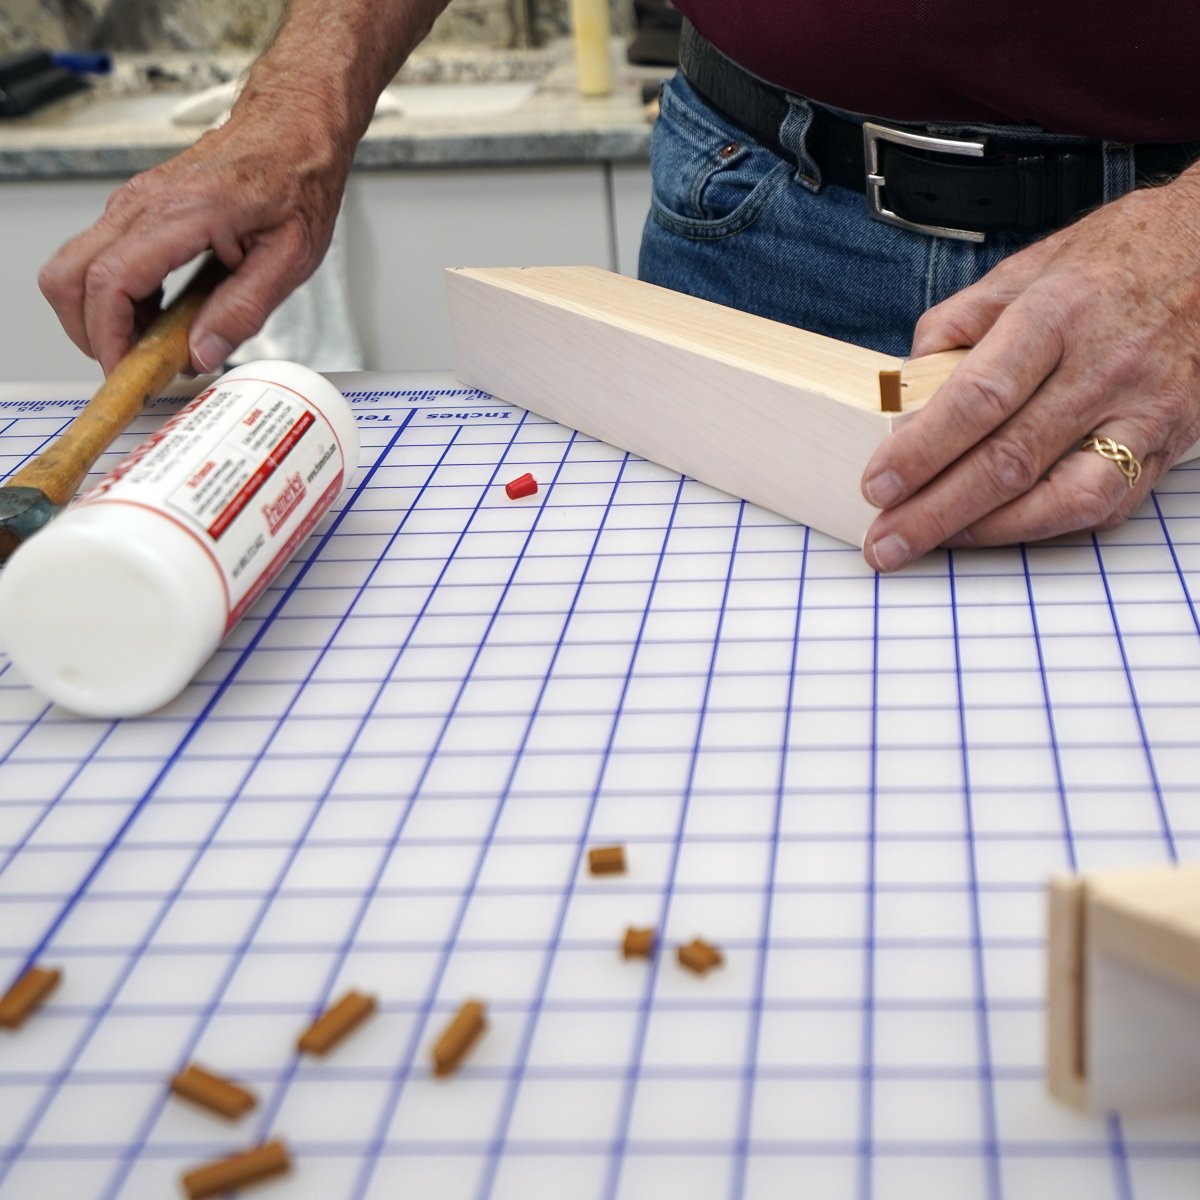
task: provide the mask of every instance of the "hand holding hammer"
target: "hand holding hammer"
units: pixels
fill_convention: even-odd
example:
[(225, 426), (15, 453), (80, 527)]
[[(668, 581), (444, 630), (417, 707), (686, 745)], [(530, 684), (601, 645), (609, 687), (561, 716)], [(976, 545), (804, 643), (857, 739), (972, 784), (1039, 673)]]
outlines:
[(78, 416), (50, 446), (0, 486), (0, 565), (7, 561), (16, 548), (65, 507), (96, 460), (167, 383), (191, 364), (188, 337), (191, 323), (199, 308), (229, 272), (213, 254), (208, 257), (178, 296), (162, 312), (131, 347)]

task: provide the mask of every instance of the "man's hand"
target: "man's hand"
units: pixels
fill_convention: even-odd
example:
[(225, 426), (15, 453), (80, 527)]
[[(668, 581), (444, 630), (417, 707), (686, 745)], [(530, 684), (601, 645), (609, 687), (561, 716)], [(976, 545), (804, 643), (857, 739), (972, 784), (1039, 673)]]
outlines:
[(38, 282), (70, 337), (83, 352), (98, 359), (107, 374), (158, 310), (163, 278), (209, 248), (235, 273), (215, 291), (194, 319), (190, 337), (193, 367), (200, 372), (218, 368), (235, 347), (258, 331), (271, 311), (318, 267), (331, 238), (354, 146), (339, 144), (301, 97), (285, 104), (276, 92), (270, 104), (245, 97), (229, 121), (168, 162), (133, 178), (113, 193), (99, 222), (65, 245), (42, 269)]
[(228, 122), (173, 159), (138, 176), (114, 192), (101, 219), (59, 251), (40, 273), (39, 283), (70, 337), (83, 352), (99, 359), (107, 374), (159, 308), (163, 278), (209, 248), (234, 274), (212, 294), (192, 323), (190, 338), (193, 366), (200, 371), (218, 368), (233, 348), (259, 330), (270, 312), (316, 269), (328, 247), (355, 147), (368, 126), (378, 95), (427, 32), (448, 0), (291, 0), (274, 40), (255, 63)]
[[(868, 562), (878, 570), (893, 571), (938, 546), (1001, 545), (1117, 525), (1139, 506), (1159, 477), (1200, 435), (1200, 175), (1194, 168), (1168, 186), (1131, 193), (1012, 257), (974, 285), (925, 313), (914, 334), (913, 357), (959, 346), (974, 347), (930, 403), (876, 452), (863, 475), (863, 495), (884, 511), (869, 529), (863, 550)], [(1096, 452), (1078, 449), (1092, 433), (1125, 444), (1140, 461), (1143, 473), (1132, 489), (1119, 468)]]

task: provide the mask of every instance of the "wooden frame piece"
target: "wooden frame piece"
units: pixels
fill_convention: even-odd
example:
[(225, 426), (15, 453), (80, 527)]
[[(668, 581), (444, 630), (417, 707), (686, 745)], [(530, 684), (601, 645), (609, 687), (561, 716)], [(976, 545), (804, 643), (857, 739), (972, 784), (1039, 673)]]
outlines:
[(1200, 866), (1108, 872), (1050, 882), (1048, 914), (1046, 1061), (1047, 1086), (1054, 1097), (1079, 1109), (1142, 1112), (1200, 1104), (1200, 905)]
[[(859, 546), (878, 511), (861, 496), (860, 481), (865, 466), (879, 444), (929, 398), (966, 352), (958, 349), (911, 363), (592, 267), (452, 268), (447, 274), (456, 374), (463, 383)], [(899, 371), (902, 412), (882, 412), (881, 373)]]

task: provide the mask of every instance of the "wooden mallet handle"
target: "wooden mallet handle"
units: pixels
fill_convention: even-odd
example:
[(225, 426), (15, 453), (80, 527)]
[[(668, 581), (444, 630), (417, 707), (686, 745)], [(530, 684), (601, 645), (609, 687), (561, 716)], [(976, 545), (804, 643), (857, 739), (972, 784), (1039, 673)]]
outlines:
[(211, 254), (176, 298), (170, 303), (129, 349), (80, 414), (46, 450), (6, 481), (5, 485), (39, 489), (53, 505), (62, 506), (72, 499), (92, 465), (151, 399), (190, 363), (189, 334), (191, 323), (200, 307), (229, 271)]

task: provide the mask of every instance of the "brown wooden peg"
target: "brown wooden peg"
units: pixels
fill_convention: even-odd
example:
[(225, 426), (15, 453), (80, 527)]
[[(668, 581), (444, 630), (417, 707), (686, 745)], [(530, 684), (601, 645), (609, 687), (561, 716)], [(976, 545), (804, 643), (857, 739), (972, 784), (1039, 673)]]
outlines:
[(290, 1169), (290, 1158), (284, 1142), (275, 1140), (250, 1150), (208, 1163), (185, 1174), (182, 1178), (182, 1183), (189, 1200), (201, 1200), (282, 1174)]
[(902, 411), (901, 395), (902, 383), (900, 370), (880, 370), (879, 377), (881, 411), (887, 413), (898, 413)]
[(622, 947), (623, 957), (627, 959), (636, 957), (645, 958), (652, 957), (656, 940), (654, 928), (636, 928), (631, 926), (626, 929)]
[(463, 1005), (439, 1038), (432, 1051), (435, 1074), (441, 1078), (454, 1072), (486, 1027), (486, 1006), (482, 1001), (470, 1000)]
[(172, 1093), (229, 1119), (237, 1119), (257, 1104), (257, 1097), (247, 1089), (192, 1062), (171, 1080), (170, 1089)]
[(0, 1028), (17, 1029), (44, 1001), (57, 986), (63, 973), (57, 968), (44, 968), (34, 965), (21, 975), (0, 999)]
[(626, 872), (626, 865), (624, 847), (620, 845), (604, 846), (589, 849), (588, 854), (589, 869), (592, 875), (609, 874), (618, 874)]
[(325, 1054), (350, 1033), (375, 1010), (376, 1002), (374, 997), (350, 990), (335, 1004), (314, 1021), (297, 1040), (297, 1047), (300, 1052), (318, 1055)]
[(686, 968), (698, 974), (704, 974), (709, 970), (722, 964), (724, 960), (722, 953), (715, 947), (699, 938), (695, 938), (692, 942), (678, 948), (678, 961)]

